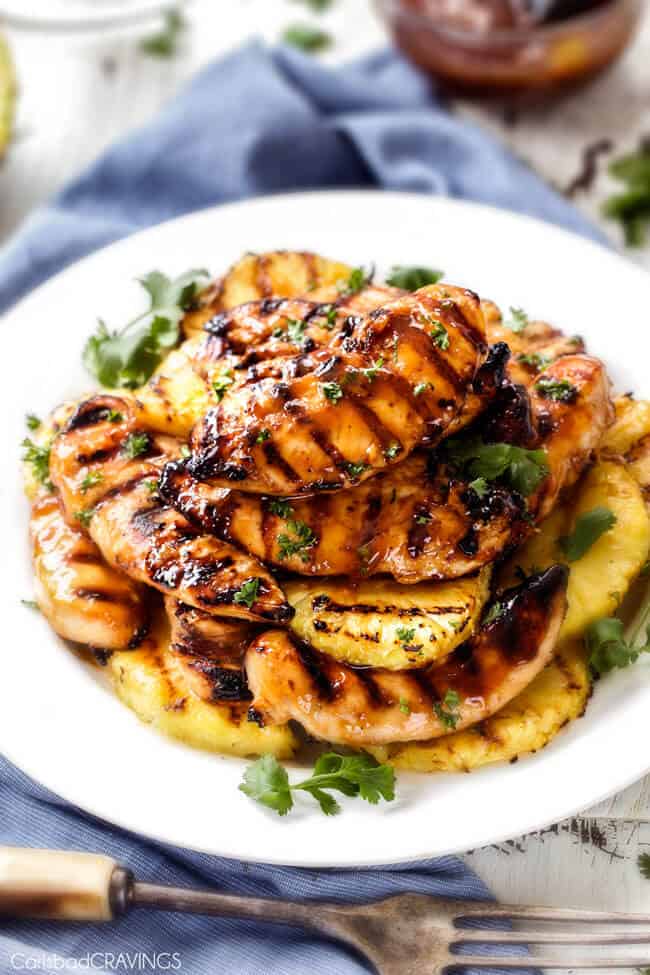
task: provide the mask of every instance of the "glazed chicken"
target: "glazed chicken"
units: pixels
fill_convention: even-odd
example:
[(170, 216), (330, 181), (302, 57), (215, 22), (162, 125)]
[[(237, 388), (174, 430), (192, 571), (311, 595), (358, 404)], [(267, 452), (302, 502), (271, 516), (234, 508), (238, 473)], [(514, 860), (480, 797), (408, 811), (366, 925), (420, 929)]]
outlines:
[(161, 438), (157, 439), (137, 428), (137, 414), (129, 400), (100, 394), (81, 403), (51, 447), (50, 477), (58, 490), (68, 523), (87, 525), (88, 532), (108, 562), (137, 581), (145, 583), (166, 594), (173, 593), (184, 603), (228, 616), (280, 622), (290, 617), (291, 611), (273, 576), (256, 560), (215, 537), (202, 534), (158, 497), (157, 486), (162, 462), (169, 457), (173, 445)]
[(255, 632), (254, 626), (244, 621), (219, 618), (180, 602), (172, 596), (166, 596), (165, 607), (171, 626), (171, 637), (170, 648), (176, 659), (176, 665), (183, 673), (186, 683), (199, 698), (209, 701), (234, 702), (247, 701), (251, 698), (242, 668), (243, 655)]
[(106, 564), (98, 548), (85, 533), (65, 522), (58, 498), (52, 495), (46, 495), (36, 501), (32, 509), (30, 524), (35, 580), (35, 595), (39, 608), (54, 630), (62, 637), (77, 643), (104, 650), (119, 650), (137, 646), (147, 629), (148, 614), (144, 587)]
[(487, 353), (485, 326), (478, 298), (473, 293), (457, 288), (432, 286), (399, 299), (351, 324), (348, 332), (334, 349), (321, 349), (301, 362), (300, 357), (286, 360), (284, 375), (257, 379), (227, 391), (220, 406), (210, 410), (192, 433), (193, 454), (187, 465), (194, 477), (217, 486), (234, 486), (246, 492), (294, 496), (346, 487), (363, 481), (385, 467), (405, 459), (419, 444), (438, 442), (461, 411)]
[(541, 671), (551, 658), (566, 608), (567, 567), (558, 565), (530, 578), (522, 585), (501, 595), (496, 609), (488, 616), (476, 635), (442, 662), (417, 671), (392, 671), (351, 667), (296, 643), (284, 631), (268, 631), (253, 641), (245, 659), (246, 672), (253, 699), (251, 717), (263, 725), (296, 720), (314, 737), (355, 747), (401, 741), (414, 741), (434, 738), (473, 725), (501, 709)]
[(193, 479), (183, 462), (166, 464), (161, 481), (161, 494), (195, 524), (247, 549), (254, 556), (297, 573), (321, 576), (390, 574), (401, 582), (452, 578), (465, 575), (496, 559), (504, 550), (522, 540), (531, 530), (531, 516), (540, 521), (552, 507), (560, 491), (571, 485), (580, 474), (612, 418), (609, 384), (601, 362), (588, 356), (569, 356), (559, 359), (540, 374), (540, 383), (523, 396), (523, 410), (512, 416), (496, 402), (499, 430), (489, 418), (485, 421), (493, 439), (545, 451), (549, 475), (528, 502), (504, 483), (493, 483), (479, 496), (471, 486), (473, 479), (454, 469), (442, 449), (428, 455), (419, 453), (346, 491), (290, 501), (266, 498), (206, 485)]

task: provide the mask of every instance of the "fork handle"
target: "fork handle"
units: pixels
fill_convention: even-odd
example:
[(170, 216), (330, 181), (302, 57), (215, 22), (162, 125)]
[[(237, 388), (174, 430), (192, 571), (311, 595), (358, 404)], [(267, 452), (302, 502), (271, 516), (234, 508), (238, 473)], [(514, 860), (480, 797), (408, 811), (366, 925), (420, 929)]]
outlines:
[(87, 853), (6, 847), (0, 846), (0, 916), (76, 921), (110, 921), (127, 911), (130, 905), (133, 879), (130, 873), (117, 865), (110, 857)]

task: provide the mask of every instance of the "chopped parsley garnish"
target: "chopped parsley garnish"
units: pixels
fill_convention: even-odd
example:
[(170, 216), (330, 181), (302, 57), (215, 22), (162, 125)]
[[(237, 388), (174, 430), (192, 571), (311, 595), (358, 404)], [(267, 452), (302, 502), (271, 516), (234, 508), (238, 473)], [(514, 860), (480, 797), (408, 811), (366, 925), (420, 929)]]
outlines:
[(415, 520), (416, 524), (421, 525), (426, 525), (431, 523), (432, 519), (432, 515), (427, 512), (421, 512), (416, 515)]
[(146, 433), (131, 433), (124, 440), (122, 446), (122, 452), (128, 459), (134, 459), (145, 454), (149, 451), (151, 444), (150, 436)]
[(287, 523), (287, 530), (290, 534), (283, 533), (278, 536), (279, 558), (283, 559), (298, 555), (304, 563), (308, 563), (310, 559), (308, 550), (315, 546), (318, 540), (311, 529), (305, 522), (290, 519)]
[(505, 327), (516, 333), (523, 331), (529, 323), (529, 319), (527, 314), (522, 308), (510, 306), (510, 315), (511, 317), (503, 322), (504, 327)]
[(426, 267), (411, 265), (398, 265), (393, 267), (389, 275), (386, 280), (389, 285), (400, 288), (407, 291), (415, 291), (427, 285), (436, 284), (443, 276), (444, 272)]
[(307, 53), (316, 53), (325, 50), (331, 46), (333, 42), (332, 36), (327, 32), (319, 28), (304, 24), (296, 24), (287, 28), (283, 35), (284, 42), (298, 48)]
[(340, 812), (341, 806), (330, 793), (337, 791), (349, 797), (358, 797), (372, 804), (378, 803), (380, 799), (391, 801), (395, 798), (395, 776), (393, 767), (379, 764), (376, 759), (365, 753), (342, 755), (330, 752), (322, 755), (316, 761), (312, 777), (292, 785), (285, 769), (272, 754), (264, 755), (247, 768), (239, 789), (249, 797), (285, 816), (294, 806), (292, 792), (299, 790), (308, 793), (317, 801), (323, 813), (333, 815)]
[(617, 519), (615, 515), (607, 506), (598, 506), (578, 516), (573, 531), (570, 535), (558, 539), (558, 543), (570, 563), (579, 560), (603, 534), (612, 528), (616, 523)]
[(89, 471), (81, 481), (80, 488), (81, 493), (86, 493), (91, 488), (103, 482), (104, 476), (102, 472), (98, 471)]
[(433, 320), (432, 323), (434, 327), (430, 334), (433, 344), (444, 351), (448, 349), (450, 342), (448, 333), (443, 323), (437, 320)]
[(21, 604), (27, 608), (38, 611), (39, 609), (38, 603), (34, 600), (20, 599)]
[(516, 361), (523, 365), (528, 367), (536, 371), (541, 371), (553, 361), (553, 357), (551, 356), (540, 353), (530, 353), (526, 354), (520, 354), (516, 357)]
[(21, 444), (23, 451), (22, 460), (31, 466), (33, 477), (49, 491), (53, 491), (53, 485), (50, 479), (49, 469), (50, 451), (50, 445), (39, 445), (35, 443), (29, 438), (24, 438)]
[(287, 334), (290, 341), (295, 344), (301, 344), (304, 340), (304, 334), (307, 326), (306, 322), (292, 319), (287, 321)]
[(624, 635), (624, 625), (621, 619), (613, 617), (607, 617), (594, 622), (587, 630), (585, 636), (585, 645), (589, 655), (589, 663), (592, 670), (595, 674), (602, 675), (611, 671), (616, 668), (623, 668), (635, 662), (641, 654), (650, 652), (650, 625), (646, 630), (644, 643), (638, 646), (634, 646), (634, 641), (628, 641)]
[(90, 508), (91, 509), (86, 509), (75, 512), (74, 515), (75, 519), (79, 521), (84, 527), (88, 527), (94, 513), (94, 509)]
[(462, 700), (456, 691), (449, 689), (446, 692), (441, 702), (435, 702), (433, 708), (436, 715), (446, 729), (455, 730), (460, 717), (458, 710)]
[(411, 709), (409, 704), (404, 698), (400, 698), (399, 703), (399, 708), (400, 712), (406, 715), (411, 715)]
[(369, 465), (363, 462), (347, 462), (345, 465), (345, 471), (351, 479), (355, 479), (360, 477), (365, 471), (369, 469)]
[(240, 589), (234, 595), (234, 603), (245, 605), (250, 610), (259, 597), (260, 583), (260, 578), (253, 578), (244, 582)]
[(165, 25), (161, 31), (143, 40), (140, 45), (141, 51), (149, 56), (159, 58), (172, 58), (177, 53), (180, 36), (187, 25), (179, 9), (172, 9), (165, 12)]
[(113, 409), (110, 409), (105, 412), (104, 420), (108, 422), (118, 423), (123, 421), (124, 418), (123, 413)]
[(469, 483), (468, 487), (481, 499), (488, 493), (489, 487), (486, 479), (482, 477), (478, 477)]
[(324, 327), (330, 332), (336, 324), (337, 318), (337, 307), (334, 305), (330, 305), (329, 307), (325, 306), (319, 310), (319, 317), (321, 316), (325, 318)]
[(362, 267), (357, 267), (352, 270), (347, 280), (338, 283), (338, 289), (341, 297), (349, 297), (361, 291), (370, 284), (374, 275), (374, 268), (366, 270)]
[(490, 607), (488, 611), (485, 615), (482, 622), (483, 625), (489, 625), (499, 619), (504, 613), (506, 608), (503, 603), (496, 601)]
[(544, 377), (536, 382), (535, 389), (544, 397), (558, 402), (569, 403), (574, 402), (577, 397), (578, 392), (575, 386), (565, 379), (554, 379), (550, 377)]
[(371, 383), (384, 365), (384, 361), (383, 357), (378, 357), (370, 367), (359, 370)]
[(344, 395), (341, 385), (337, 382), (329, 382), (320, 384), (324, 396), (333, 403), (337, 404)]
[(159, 486), (159, 481), (155, 479), (148, 479), (142, 482), (150, 494), (154, 494), (158, 492)]
[(399, 641), (404, 645), (411, 645), (414, 639), (416, 631), (414, 627), (398, 626), (395, 631)]
[(27, 414), (25, 419), (26, 425), (29, 430), (34, 431), (38, 429), (41, 425), (41, 421), (39, 417), (34, 414)]
[(269, 511), (273, 514), (284, 519), (291, 518), (294, 512), (289, 501), (282, 499), (271, 499), (268, 503)]
[(650, 219), (650, 147), (642, 144), (638, 151), (616, 159), (609, 165), (609, 174), (625, 187), (622, 191), (607, 198), (603, 206), (603, 212), (605, 216), (619, 221), (624, 232), (626, 244), (631, 247), (640, 247), (645, 243), (648, 223)]
[(433, 384), (430, 382), (420, 382), (414, 386), (413, 391), (415, 396), (419, 396), (423, 394), (427, 389), (433, 389)]
[(543, 449), (531, 450), (504, 443), (486, 444), (476, 438), (451, 438), (446, 443), (447, 454), (453, 463), (463, 469), (470, 478), (491, 481), (503, 476), (514, 490), (524, 496), (531, 495), (548, 473), (547, 455)]
[(158, 271), (151, 272), (139, 281), (150, 298), (150, 307), (121, 330), (110, 330), (101, 319), (96, 333), (88, 339), (83, 351), (83, 361), (86, 368), (103, 386), (111, 388), (135, 388), (144, 384), (150, 377), (166, 352), (178, 343), (180, 335), (180, 322), (185, 311), (192, 306), (198, 294), (209, 282), (207, 271), (191, 270), (173, 280)]
[(257, 435), (256, 440), (255, 439), (256, 444), (262, 444), (266, 441), (270, 439), (272, 433), (267, 429), (261, 429)]
[(399, 443), (391, 443), (384, 451), (384, 455), (386, 459), (391, 460), (393, 459), (401, 452), (402, 448)]
[(234, 371), (230, 369), (223, 372), (212, 381), (212, 388), (217, 398), (218, 403), (222, 401), (227, 391), (234, 382)]

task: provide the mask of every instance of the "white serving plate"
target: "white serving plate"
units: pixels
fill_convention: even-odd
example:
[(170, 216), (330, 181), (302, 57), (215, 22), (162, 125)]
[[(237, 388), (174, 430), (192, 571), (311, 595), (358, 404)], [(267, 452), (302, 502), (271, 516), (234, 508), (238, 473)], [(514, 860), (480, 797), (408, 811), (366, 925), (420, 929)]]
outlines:
[(56, 402), (91, 387), (80, 363), (80, 348), (99, 316), (116, 326), (132, 317), (143, 297), (134, 279), (155, 267), (173, 275), (194, 266), (221, 272), (244, 251), (280, 248), (310, 249), (356, 264), (376, 262), (380, 275), (394, 263), (417, 263), (443, 268), (448, 281), (470, 287), (506, 308), (511, 304), (587, 338), (590, 350), (606, 359), (618, 389), (650, 395), (648, 317), (650, 276), (608, 250), (541, 222), (478, 205), (409, 194), (351, 191), (275, 196), (203, 211), (137, 234), (74, 265), (22, 301), (3, 321), (4, 362), (0, 401), (5, 472), (0, 484), (0, 536), (3, 540), (0, 592), (4, 637), (0, 661), (0, 748), (18, 767), (62, 797), (105, 820), (167, 842), (229, 857), (305, 866), (355, 866), (394, 862), (474, 848), (537, 829), (584, 809), (628, 785), (650, 770), (647, 723), (650, 706), (650, 657), (599, 682), (586, 714), (539, 754), (512, 765), (493, 767), (468, 775), (398, 776), (398, 800), (375, 807), (347, 801), (340, 817), (327, 818), (305, 801), (284, 819), (254, 803), (237, 790), (246, 762), (198, 752), (159, 736), (143, 724), (115, 698), (99, 670), (86, 665), (53, 634), (44, 619), (20, 604), (33, 593), (27, 534), (28, 507), (22, 495), (18, 462), (25, 412), (45, 415)]

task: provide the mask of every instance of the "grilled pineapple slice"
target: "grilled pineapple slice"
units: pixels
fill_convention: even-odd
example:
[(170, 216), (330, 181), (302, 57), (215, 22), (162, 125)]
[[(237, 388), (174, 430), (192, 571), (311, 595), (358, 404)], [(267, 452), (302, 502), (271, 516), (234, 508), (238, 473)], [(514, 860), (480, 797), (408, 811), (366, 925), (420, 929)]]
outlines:
[(633, 445), (650, 433), (650, 401), (642, 400), (637, 400), (628, 396), (620, 396), (614, 401), (615, 411), (615, 421), (604, 436), (600, 446), (602, 450), (623, 455), (627, 453)]
[(283, 586), (288, 600), (296, 611), (290, 625), (297, 635), (320, 651), (349, 664), (396, 669), (419, 667), (431, 661), (442, 659), (471, 635), (476, 626), (489, 593), (490, 571), (488, 567), (477, 575), (452, 581), (401, 585), (391, 580), (367, 580), (355, 584), (344, 580), (312, 579), (290, 581)]
[(149, 429), (186, 439), (195, 423), (217, 402), (208, 385), (193, 368), (192, 357), (203, 336), (197, 335), (169, 353), (155, 374), (136, 394), (136, 402), (139, 408), (141, 421)]
[(563, 559), (557, 540), (572, 531), (579, 515), (598, 506), (608, 507), (618, 519), (612, 529), (604, 533), (578, 561), (572, 563), (567, 595), (568, 609), (560, 634), (561, 640), (581, 636), (590, 624), (601, 617), (613, 614), (646, 561), (650, 544), (650, 522), (638, 482), (625, 464), (616, 460), (601, 460), (595, 464), (581, 481), (570, 502), (561, 505), (540, 525), (540, 530), (513, 555), (500, 575), (499, 585), (507, 586), (516, 582), (518, 566), (528, 575), (534, 568), (543, 568)]
[(552, 740), (568, 722), (582, 715), (590, 694), (591, 682), (584, 650), (580, 641), (571, 640), (561, 643), (554, 659), (519, 695), (492, 717), (466, 730), (427, 742), (415, 743), (401, 743), (368, 749), (380, 762), (387, 762), (400, 769), (419, 772), (467, 772), (488, 764), (513, 760), (523, 755), (537, 751)]
[(162, 614), (151, 634), (136, 650), (113, 653), (108, 664), (118, 697), (143, 721), (159, 731), (192, 747), (214, 752), (246, 757), (270, 753), (279, 758), (290, 758), (297, 750), (297, 740), (287, 725), (262, 728), (247, 720), (247, 706), (243, 704), (213, 704), (202, 700), (193, 693), (184, 679), (182, 670), (170, 649), (169, 626)]
[(246, 254), (232, 266), (220, 283), (204, 294), (198, 308), (186, 314), (183, 320), (183, 330), (186, 335), (193, 335), (218, 312), (228, 310), (246, 302), (254, 301), (273, 296), (284, 297), (310, 297), (310, 293), (314, 293), (315, 300), (325, 300), (317, 293), (317, 289), (331, 289), (336, 296), (336, 284), (347, 279), (351, 271), (350, 266), (308, 252), (274, 251), (261, 254)]

